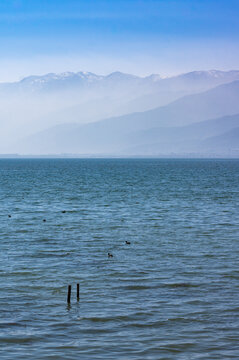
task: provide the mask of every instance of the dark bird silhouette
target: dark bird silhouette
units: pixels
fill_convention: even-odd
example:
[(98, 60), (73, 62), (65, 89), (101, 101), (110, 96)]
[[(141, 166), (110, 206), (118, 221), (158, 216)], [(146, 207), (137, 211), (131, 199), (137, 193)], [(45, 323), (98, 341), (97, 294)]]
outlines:
[(63, 210), (62, 213), (66, 213), (66, 210)]
[(126, 241), (125, 240), (125, 244), (130, 245), (131, 243), (132, 242)]
[(108, 257), (110, 258), (114, 257), (112, 256), (114, 255), (108, 252)]
[(43, 219), (43, 222), (46, 222), (46, 219)]
[(11, 218), (11, 215), (9, 213), (8, 218)]

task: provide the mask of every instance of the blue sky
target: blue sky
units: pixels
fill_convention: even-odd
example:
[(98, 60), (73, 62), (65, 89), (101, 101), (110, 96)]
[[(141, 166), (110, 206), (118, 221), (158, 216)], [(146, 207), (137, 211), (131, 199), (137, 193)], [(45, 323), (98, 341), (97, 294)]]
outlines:
[(90, 71), (104, 74), (118, 70), (143, 75), (158, 73), (162, 75), (169, 75), (199, 69), (234, 69), (239, 68), (238, 62), (239, 56), (239, 0), (233, 0), (82, 0), (0, 0), (0, 81), (11, 81), (32, 74), (42, 74), (48, 72), (75, 71)]

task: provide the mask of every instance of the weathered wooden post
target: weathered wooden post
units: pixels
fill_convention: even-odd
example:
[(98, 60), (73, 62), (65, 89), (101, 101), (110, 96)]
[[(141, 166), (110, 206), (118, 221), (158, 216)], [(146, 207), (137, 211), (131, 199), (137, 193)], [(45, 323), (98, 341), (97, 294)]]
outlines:
[(71, 300), (71, 285), (68, 285), (68, 292), (67, 299), (67, 303), (70, 304)]
[(78, 282), (77, 285), (77, 301), (79, 301), (80, 296), (79, 292), (80, 286)]

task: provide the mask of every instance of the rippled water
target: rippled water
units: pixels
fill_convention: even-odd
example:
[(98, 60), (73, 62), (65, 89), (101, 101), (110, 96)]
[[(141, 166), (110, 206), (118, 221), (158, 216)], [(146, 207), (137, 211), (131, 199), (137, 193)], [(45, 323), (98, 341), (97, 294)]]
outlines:
[[(71, 159), (63, 160), (10, 160), (0, 160), (0, 359), (126, 359), (239, 359), (238, 333), (239, 329), (239, 201), (239, 160), (93, 160)], [(67, 284), (72, 284), (72, 306), (66, 306)], [(80, 303), (76, 301), (76, 282), (80, 282)], [(107, 252), (113, 253), (113, 258), (108, 258)]]

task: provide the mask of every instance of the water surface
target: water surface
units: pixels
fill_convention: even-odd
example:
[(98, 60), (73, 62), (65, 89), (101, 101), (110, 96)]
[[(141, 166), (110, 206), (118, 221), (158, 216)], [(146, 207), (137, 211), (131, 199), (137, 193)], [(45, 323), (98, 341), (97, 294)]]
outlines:
[[(0, 161), (0, 359), (80, 359), (84, 360), (99, 359), (129, 360), (162, 359), (238, 359), (239, 299), (239, 205), (239, 160), (217, 160), (71, 159), (6, 159)], [(72, 300), (70, 308), (66, 302), (67, 284), (72, 284)], [(76, 301), (76, 282), (80, 282), (80, 303)], [(108, 258), (107, 252), (113, 253), (113, 258)]]

